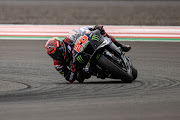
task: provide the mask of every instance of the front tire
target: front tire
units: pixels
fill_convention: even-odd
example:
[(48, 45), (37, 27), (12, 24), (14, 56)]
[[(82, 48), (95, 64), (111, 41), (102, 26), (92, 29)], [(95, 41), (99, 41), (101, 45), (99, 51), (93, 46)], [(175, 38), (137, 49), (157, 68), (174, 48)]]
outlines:
[(101, 57), (99, 59), (98, 63), (104, 70), (108, 70), (112, 75), (114, 77), (120, 79), (124, 82), (127, 83), (132, 83), (130, 82), (134, 81), (133, 76), (129, 74), (124, 71), (119, 67), (117, 66), (119, 65), (117, 65), (106, 57), (107, 56), (101, 55)]
[(77, 80), (79, 83), (83, 83), (85, 79), (84, 78), (80, 78)]

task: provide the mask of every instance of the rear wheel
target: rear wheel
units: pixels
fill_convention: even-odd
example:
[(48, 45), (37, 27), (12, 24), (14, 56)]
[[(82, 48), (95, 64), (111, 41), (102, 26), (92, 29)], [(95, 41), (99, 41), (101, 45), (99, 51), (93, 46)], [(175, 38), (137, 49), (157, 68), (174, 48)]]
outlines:
[(132, 65), (132, 71), (133, 79), (135, 80), (136, 79), (138, 74), (137, 69), (135, 69)]
[(107, 70), (111, 73), (113, 77), (120, 79), (124, 82), (126, 83), (130, 83), (134, 80), (132, 75), (129, 74), (123, 70), (117, 65), (105, 56), (104, 55), (100, 55), (102, 56), (100, 57), (98, 62), (101, 67), (105, 70)]

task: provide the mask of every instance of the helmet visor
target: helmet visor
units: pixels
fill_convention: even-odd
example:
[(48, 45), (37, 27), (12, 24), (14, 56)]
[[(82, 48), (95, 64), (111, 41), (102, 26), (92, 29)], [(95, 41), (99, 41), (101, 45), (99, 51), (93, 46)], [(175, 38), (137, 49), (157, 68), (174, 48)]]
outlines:
[(65, 55), (65, 51), (64, 47), (57, 47), (56, 50), (56, 52), (52, 54), (49, 55), (55, 60), (59, 60), (59, 61), (63, 60)]

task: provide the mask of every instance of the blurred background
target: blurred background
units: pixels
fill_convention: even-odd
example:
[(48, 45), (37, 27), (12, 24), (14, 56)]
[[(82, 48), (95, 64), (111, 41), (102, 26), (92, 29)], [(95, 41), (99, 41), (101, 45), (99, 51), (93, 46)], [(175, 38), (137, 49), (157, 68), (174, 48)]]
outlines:
[[(149, 120), (180, 120), (180, 73), (180, 42), (158, 42), (155, 40), (165, 40), (180, 41), (180, 1), (176, 0), (138, 0), (82, 0), (27, 0), (0, 0), (0, 32), (1, 36), (0, 45), (0, 120), (87, 120)], [(83, 84), (76, 83), (72, 84), (67, 83), (61, 75), (54, 69), (52, 59), (46, 53), (44, 46), (46, 41), (40, 40), (39, 34), (45, 35), (49, 32), (59, 34), (57, 30), (64, 31), (65, 27), (57, 26), (60, 28), (51, 28), (52, 25), (92, 25), (96, 24), (107, 25), (138, 25), (136, 26), (126, 26), (122, 34), (136, 35), (137, 33), (141, 38), (141, 40), (147, 40), (146, 42), (122, 41), (122, 43), (132, 46), (131, 52), (126, 53), (132, 60), (133, 64), (138, 70), (138, 79), (134, 82), (130, 84), (126, 84), (121, 82), (110, 79), (101, 80), (93, 77)], [(45, 26), (46, 30), (40, 27), (36, 28), (37, 24), (50, 24), (50, 26)], [(24, 40), (32, 37), (37, 36), (36, 40)], [(34, 28), (23, 24), (35, 24)], [(137, 28), (136, 31), (131, 31), (131, 28)], [(152, 39), (157, 42), (147, 42)], [(148, 34), (141, 36), (144, 31)], [(16, 24), (14, 25), (1, 25), (2, 24)], [(157, 26), (170, 26), (168, 27), (155, 27)], [(8, 31), (12, 35), (8, 37)], [(119, 28), (120, 32), (124, 29)], [(146, 27), (148, 26), (156, 26), (154, 27)], [(145, 25), (144, 28), (140, 25)], [(25, 34), (30, 36), (24, 36)], [(20, 40), (18, 37), (22, 37)]]
[(176, 26), (180, 25), (180, 2), (177, 0), (98, 0), (94, 1), (90, 0), (50, 0), (52, 1), (44, 0), (0, 0), (0, 24), (52, 24), (75, 25), (92, 25), (96, 24), (109, 25), (165, 25)]

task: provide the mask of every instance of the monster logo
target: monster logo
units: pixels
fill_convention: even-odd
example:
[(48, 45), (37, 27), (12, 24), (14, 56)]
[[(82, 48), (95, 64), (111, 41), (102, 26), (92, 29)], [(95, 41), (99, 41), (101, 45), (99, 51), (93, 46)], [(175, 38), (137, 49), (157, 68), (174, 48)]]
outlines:
[(94, 40), (100, 42), (101, 41), (101, 37), (95, 34), (92, 36), (92, 40)]

